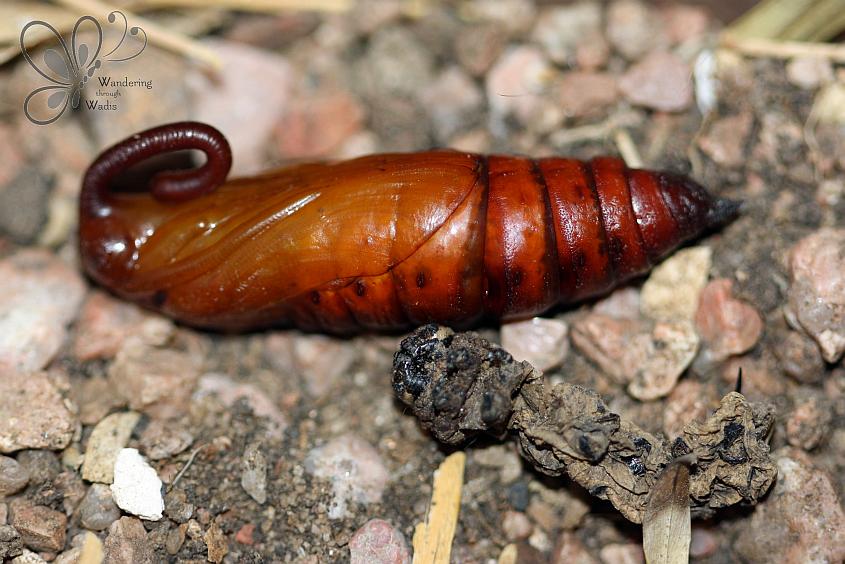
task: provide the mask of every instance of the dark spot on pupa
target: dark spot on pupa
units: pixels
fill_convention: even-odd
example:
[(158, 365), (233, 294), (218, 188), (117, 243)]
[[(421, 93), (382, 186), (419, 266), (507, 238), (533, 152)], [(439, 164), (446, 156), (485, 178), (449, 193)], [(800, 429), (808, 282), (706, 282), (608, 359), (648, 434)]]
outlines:
[(603, 257), (607, 255), (607, 246), (606, 242), (603, 240), (599, 242), (599, 243), (597, 251), (599, 255)]
[(613, 236), (608, 241), (610, 256), (613, 261), (617, 263), (621, 262), (623, 257), (625, 248), (625, 244), (623, 240), (619, 237)]
[(320, 302), (320, 296), (319, 292), (316, 291), (312, 291), (310, 295), (311, 301), (315, 304), (319, 304)]
[(573, 258), (574, 265), (579, 269), (583, 270), (585, 267), (587, 262), (586, 255), (583, 250), (578, 249)]
[(417, 273), (416, 280), (416, 284), (418, 288), (423, 288), (426, 284), (426, 276), (424, 272), (421, 271)]
[(159, 307), (163, 306), (167, 298), (167, 294), (166, 290), (157, 290), (153, 295), (152, 299), (154, 307)]
[(512, 287), (516, 287), (520, 286), (523, 280), (523, 274), (522, 270), (518, 269), (514, 269), (512, 272)]
[(357, 296), (362, 297), (364, 296), (366, 292), (366, 288), (365, 283), (361, 280), (357, 280), (355, 284), (355, 292)]

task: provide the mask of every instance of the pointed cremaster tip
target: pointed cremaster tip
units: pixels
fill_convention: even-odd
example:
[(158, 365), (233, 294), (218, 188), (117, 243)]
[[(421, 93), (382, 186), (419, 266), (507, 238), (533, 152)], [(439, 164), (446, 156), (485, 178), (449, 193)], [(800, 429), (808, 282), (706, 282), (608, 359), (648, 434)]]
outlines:
[(712, 228), (721, 227), (736, 218), (742, 211), (743, 205), (742, 201), (725, 198), (715, 198), (709, 209), (706, 219), (707, 227)]

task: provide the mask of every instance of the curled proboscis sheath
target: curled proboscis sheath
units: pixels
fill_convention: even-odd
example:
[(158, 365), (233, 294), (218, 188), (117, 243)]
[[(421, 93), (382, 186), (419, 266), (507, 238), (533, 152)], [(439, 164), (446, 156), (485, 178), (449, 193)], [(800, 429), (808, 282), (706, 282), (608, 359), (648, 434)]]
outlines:
[[(328, 332), (393, 329), (430, 322), (466, 327), (482, 319), (508, 319), (536, 315), (555, 305), (571, 303), (604, 293), (619, 283), (644, 272), (676, 246), (734, 217), (738, 203), (713, 197), (693, 180), (672, 173), (630, 169), (619, 158), (603, 157), (586, 162), (564, 158), (535, 159), (507, 156), (488, 156), (447, 150), (402, 154), (379, 154), (341, 162), (297, 165), (246, 178), (226, 179), (232, 161), (228, 144), (220, 132), (204, 123), (180, 122), (145, 130), (106, 150), (88, 169), (83, 183), (80, 207), (80, 240), (82, 260), (89, 275), (118, 294), (195, 326), (237, 330), (284, 324)], [(158, 154), (188, 149), (204, 151), (207, 161), (199, 168), (158, 173), (144, 193), (130, 192), (112, 184), (127, 168)]]

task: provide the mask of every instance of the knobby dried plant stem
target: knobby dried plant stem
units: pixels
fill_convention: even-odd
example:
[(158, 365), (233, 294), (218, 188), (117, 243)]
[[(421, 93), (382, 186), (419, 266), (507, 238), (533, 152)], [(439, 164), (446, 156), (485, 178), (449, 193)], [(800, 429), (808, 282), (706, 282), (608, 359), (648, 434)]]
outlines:
[(539, 471), (553, 476), (566, 474), (593, 495), (610, 501), (627, 519), (641, 524), (649, 497), (661, 471), (675, 458), (691, 454), (696, 460), (689, 474), (689, 505), (695, 515), (709, 515), (717, 509), (739, 503), (754, 504), (767, 492), (778, 472), (769, 455), (768, 439), (774, 418), (771, 404), (749, 402), (740, 394), (732, 391), (723, 398), (717, 411), (704, 422), (691, 421), (674, 441), (649, 433), (609, 410), (596, 392), (570, 383), (546, 387), (541, 374), (526, 362), (517, 362), (503, 349), (472, 332), (456, 333), (447, 328), (428, 324), (405, 338), (394, 358), (394, 389), (399, 399), (409, 406), (425, 428), (443, 443), (457, 445), (483, 432), (503, 439), (508, 434), (516, 436), (522, 455)]

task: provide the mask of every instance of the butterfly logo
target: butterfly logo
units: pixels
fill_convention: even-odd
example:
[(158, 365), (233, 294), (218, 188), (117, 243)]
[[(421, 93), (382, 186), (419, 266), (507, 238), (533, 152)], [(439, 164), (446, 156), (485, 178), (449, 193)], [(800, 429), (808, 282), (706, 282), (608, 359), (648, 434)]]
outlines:
[[(108, 14), (108, 23), (113, 24), (122, 18), (123, 30), (122, 36), (111, 51), (100, 56), (103, 45), (103, 29), (96, 19), (88, 15), (80, 17), (73, 27), (70, 46), (53, 26), (47, 22), (39, 20), (28, 22), (21, 31), (20, 40), (23, 57), (37, 73), (51, 83), (35, 89), (24, 99), (24, 113), (29, 120), (38, 125), (48, 125), (59, 119), (69, 107), (78, 109), (83, 88), (105, 62), (119, 62), (133, 59), (143, 52), (147, 44), (147, 36), (143, 29), (137, 26), (129, 28), (126, 16), (117, 10)], [(43, 54), (43, 68), (28, 50), (26, 38), (28, 32), (36, 34), (51, 36), (56, 39), (59, 47), (46, 49)], [(140, 49), (124, 58), (118, 52), (128, 35), (143, 40)], [(82, 41), (82, 33), (89, 30), (96, 37), (92, 46)]]

